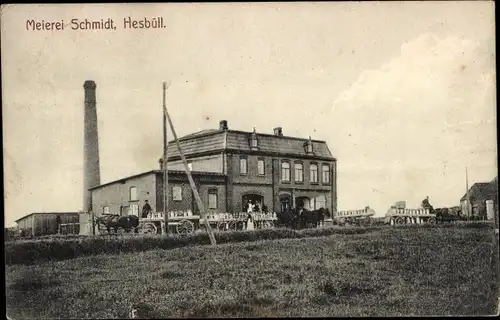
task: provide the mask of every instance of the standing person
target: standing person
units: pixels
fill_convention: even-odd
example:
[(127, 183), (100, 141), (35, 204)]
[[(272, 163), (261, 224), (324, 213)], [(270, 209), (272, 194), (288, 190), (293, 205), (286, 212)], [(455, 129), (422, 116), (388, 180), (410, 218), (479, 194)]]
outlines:
[(152, 209), (148, 202), (148, 200), (145, 200), (145, 203), (142, 210), (142, 218), (147, 218), (150, 213), (151, 213)]
[(246, 230), (253, 230), (255, 229), (254, 222), (253, 218), (250, 212), (249, 212), (247, 217), (246, 226), (247, 226)]
[(253, 210), (253, 205), (251, 201), (252, 200), (249, 200), (247, 209), (247, 213), (251, 213)]
[(257, 201), (254, 207), (254, 212), (261, 212), (260, 202), (258, 201)]

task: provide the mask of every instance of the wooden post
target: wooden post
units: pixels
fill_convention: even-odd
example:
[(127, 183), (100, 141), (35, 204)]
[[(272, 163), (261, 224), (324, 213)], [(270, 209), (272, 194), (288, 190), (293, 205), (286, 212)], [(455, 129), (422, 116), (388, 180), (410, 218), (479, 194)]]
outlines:
[(185, 157), (183, 153), (173, 125), (165, 105), (165, 111), (169, 125), (173, 135), (186, 172), (196, 201), (201, 214), (201, 218), (204, 220), (210, 240), (212, 245), (216, 245), (216, 241), (214, 236), (210, 225), (206, 217), (205, 210), (197, 189), (186, 161)]
[(166, 92), (167, 86), (165, 82), (163, 82), (163, 142), (163, 178), (164, 182), (163, 203), (164, 219), (162, 231), (164, 234), (168, 234), (168, 214), (169, 210), (168, 202), (169, 192), (168, 177), (167, 158), (168, 148), (167, 127), (167, 123), (166, 100)]

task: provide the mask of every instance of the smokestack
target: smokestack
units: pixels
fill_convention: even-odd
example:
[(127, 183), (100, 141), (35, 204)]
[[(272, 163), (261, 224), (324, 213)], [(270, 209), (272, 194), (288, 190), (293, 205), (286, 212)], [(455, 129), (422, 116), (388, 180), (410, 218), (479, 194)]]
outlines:
[(92, 208), (92, 202), (90, 188), (100, 184), (99, 152), (98, 139), (97, 114), (96, 107), (96, 86), (95, 82), (91, 80), (87, 80), (84, 84), (84, 164), (84, 186), (83, 207), (83, 211), (90, 211)]

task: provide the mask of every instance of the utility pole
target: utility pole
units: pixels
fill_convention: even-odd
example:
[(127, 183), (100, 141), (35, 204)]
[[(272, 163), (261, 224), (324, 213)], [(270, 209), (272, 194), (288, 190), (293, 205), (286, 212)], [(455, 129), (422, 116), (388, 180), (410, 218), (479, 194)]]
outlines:
[(188, 166), (186, 159), (183, 153), (173, 125), (167, 110), (165, 106), (165, 111), (168, 122), (173, 135), (186, 172), (196, 201), (201, 214), (201, 218), (203, 219), (206, 226), (209, 237), (212, 245), (216, 246), (216, 241), (214, 236), (210, 225), (206, 217), (205, 210), (197, 189)]
[(169, 194), (168, 183), (168, 168), (167, 157), (168, 149), (167, 126), (166, 91), (169, 86), (163, 81), (163, 170), (164, 190), (163, 194), (164, 222), (164, 234), (168, 234), (168, 214), (169, 210), (168, 201)]

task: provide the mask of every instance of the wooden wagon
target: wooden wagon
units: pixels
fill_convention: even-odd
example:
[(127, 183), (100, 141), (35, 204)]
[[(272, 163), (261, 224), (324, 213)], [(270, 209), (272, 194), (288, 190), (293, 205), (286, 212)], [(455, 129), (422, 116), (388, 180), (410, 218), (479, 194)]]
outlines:
[[(169, 212), (169, 216), (167, 218), (168, 229), (173, 233), (180, 234), (189, 234), (194, 232), (194, 231), (199, 228), (200, 215), (193, 215), (191, 211), (185, 212)], [(165, 233), (165, 218), (163, 212), (150, 213), (147, 218), (140, 218), (138, 228), (140, 233), (163, 234)]]
[[(193, 233), (197, 230), (204, 228), (204, 224), (199, 215), (195, 215), (190, 211), (185, 212), (170, 212), (167, 221), (170, 233), (174, 233), (183, 235)], [(212, 213), (207, 215), (207, 219), (209, 223), (216, 231), (247, 230), (247, 223), (248, 213), (244, 212), (238, 212), (236, 213)], [(164, 234), (165, 229), (164, 216), (163, 212), (152, 213), (146, 218), (140, 218), (138, 229), (140, 233), (160, 234)], [(260, 213), (252, 213), (255, 229), (273, 228), (277, 219), (276, 213)]]
[[(237, 212), (235, 213), (225, 213), (209, 214), (207, 218), (210, 224), (214, 226), (216, 230), (221, 231), (227, 231), (246, 230), (247, 226), (248, 212)], [(255, 229), (273, 228), (277, 219), (276, 213), (267, 213), (253, 212), (251, 214), (254, 221)]]
[(417, 209), (395, 208), (390, 208), (386, 214), (386, 217), (389, 221), (390, 225), (418, 224), (436, 224), (436, 215), (430, 213), (429, 209)]

